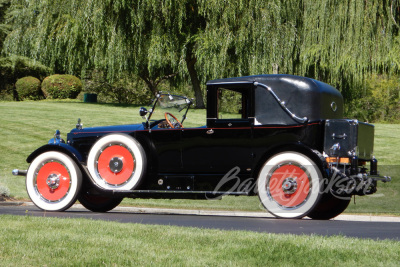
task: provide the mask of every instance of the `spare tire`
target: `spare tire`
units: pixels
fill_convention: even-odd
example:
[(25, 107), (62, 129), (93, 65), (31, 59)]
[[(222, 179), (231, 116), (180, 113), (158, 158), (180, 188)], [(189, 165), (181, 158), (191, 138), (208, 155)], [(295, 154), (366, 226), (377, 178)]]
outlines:
[(119, 191), (126, 190), (132, 190), (137, 187), (143, 178), (146, 167), (146, 155), (141, 145), (137, 140), (130, 136), (125, 134), (111, 134), (103, 137), (96, 142), (92, 147), (89, 153), (87, 162), (88, 170), (94, 181), (100, 188), (108, 190), (115, 190)]

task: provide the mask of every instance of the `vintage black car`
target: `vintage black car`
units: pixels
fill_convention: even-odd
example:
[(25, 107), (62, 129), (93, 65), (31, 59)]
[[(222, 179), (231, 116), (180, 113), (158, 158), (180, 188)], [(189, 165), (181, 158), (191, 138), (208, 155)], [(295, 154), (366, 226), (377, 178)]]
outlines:
[(26, 160), (30, 165), (27, 171), (14, 170), (15, 175), (26, 175), (26, 185), (29, 196), (35, 205), (43, 210), (54, 211), (65, 211), (78, 199), (82, 205), (92, 211), (105, 212), (117, 206), (124, 197), (141, 198), (170, 198), (212, 199), (226, 195), (258, 195), (263, 206), (276, 217), (287, 218), (301, 218), (305, 216), (315, 219), (329, 219), (343, 212), (349, 204), (352, 195), (363, 195), (376, 193), (377, 180), (389, 181), (390, 177), (378, 176), (377, 161), (373, 156), (374, 126), (370, 124), (343, 118), (343, 98), (339, 91), (329, 85), (313, 79), (289, 75), (258, 75), (252, 76), (214, 80), (207, 83), (207, 115), (205, 127), (184, 128), (184, 122), (192, 102), (189, 98), (166, 93), (159, 93), (150, 109), (140, 108), (140, 115), (146, 120), (142, 124), (83, 128), (80, 120), (64, 141), (57, 130), (54, 138), (31, 154)]

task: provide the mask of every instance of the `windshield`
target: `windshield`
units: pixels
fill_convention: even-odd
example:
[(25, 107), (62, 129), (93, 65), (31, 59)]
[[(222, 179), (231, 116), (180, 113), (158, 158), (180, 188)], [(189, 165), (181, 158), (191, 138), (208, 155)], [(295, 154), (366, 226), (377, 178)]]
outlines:
[[(171, 121), (176, 120), (181, 123), (185, 120), (186, 114), (189, 107), (192, 103), (192, 101), (186, 97), (177, 95), (167, 94), (158, 94), (156, 99), (153, 102), (149, 110), (150, 112), (149, 120), (152, 121), (166, 120), (166, 116)], [(181, 125), (172, 123), (177, 128), (182, 128)]]

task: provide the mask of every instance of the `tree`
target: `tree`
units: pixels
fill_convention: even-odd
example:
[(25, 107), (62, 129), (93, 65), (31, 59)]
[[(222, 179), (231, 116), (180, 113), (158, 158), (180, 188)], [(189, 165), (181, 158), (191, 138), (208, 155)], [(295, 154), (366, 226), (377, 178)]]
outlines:
[(285, 73), (294, 73), (293, 65), (297, 50), (298, 37), (295, 19), (301, 15), (296, 7), (298, 1), (264, 1), (260, 0), (248, 1), (234, 1), (202, 0), (200, 6), (200, 13), (206, 14), (207, 24), (202, 34), (198, 36), (195, 52), (201, 69), (201, 76), (206, 79), (222, 77), (238, 76), (273, 72), (273, 67), (276, 63)]
[(6, 24), (5, 23), (5, 16), (8, 8), (9, 8), (11, 0), (0, 0), (0, 51), (1, 53), (2, 46), (5, 38), (9, 32), (10, 30), (10, 26)]
[(335, 85), (342, 89), (345, 99), (357, 98), (364, 94), (364, 81), (367, 76), (374, 73), (384, 73), (391, 74), (398, 73), (400, 65), (399, 42), (399, 30), (394, 20), (399, 17), (399, 1), (395, 0), (348, 0), (336, 1), (332, 0), (314, 1), (303, 0), (302, 10), (303, 14), (303, 25), (300, 33), (302, 37), (299, 46), (300, 50), (299, 57), (300, 62), (297, 72), (314, 77)]
[(216, 78), (257, 74), (279, 72), (312, 77), (334, 85), (339, 88), (347, 99), (359, 97), (363, 94), (365, 76), (375, 73), (398, 74), (400, 65), (399, 8), (400, 0), (272, 0), (226, 1), (212, 0), (70, 0), (12, 0), (9, 22), (16, 26), (4, 42), (5, 53), (22, 55), (38, 60), (52, 67), (58, 72), (67, 72), (78, 75), (90, 70), (99, 69), (107, 75), (109, 81), (116, 79), (123, 73), (140, 76), (154, 93), (159, 84), (166, 79), (181, 82), (191, 80), (199, 108), (203, 106), (201, 83)]
[(238, 76), (274, 72), (274, 66), (279, 66), (279, 72), (312, 77), (334, 85), (340, 89), (347, 99), (361, 96), (366, 75), (374, 73), (398, 73), (400, 60), (399, 45), (399, 1), (365, 0), (324, 0), (318, 1), (310, 0), (238, 1), (203, 0), (200, 6), (200, 12), (206, 14), (207, 24), (203, 34), (199, 36), (196, 51), (198, 62), (202, 67), (200, 76), (204, 78)]
[(157, 90), (157, 86), (161, 81), (175, 76), (183, 70), (178, 67), (186, 59), (181, 54), (185, 49), (187, 35), (181, 31), (186, 17), (187, 1), (129, 1), (119, 0), (113, 1), (91, 0), (84, 1), (42, 0), (22, 1), (14, 0), (12, 6), (13, 14), (10, 20), (17, 26), (7, 38), (6, 52), (24, 55), (41, 61), (53, 67), (56, 72), (65, 72), (83, 75), (87, 70), (99, 69), (107, 74), (109, 81), (116, 79), (123, 73), (129, 73), (141, 77), (153, 93)]

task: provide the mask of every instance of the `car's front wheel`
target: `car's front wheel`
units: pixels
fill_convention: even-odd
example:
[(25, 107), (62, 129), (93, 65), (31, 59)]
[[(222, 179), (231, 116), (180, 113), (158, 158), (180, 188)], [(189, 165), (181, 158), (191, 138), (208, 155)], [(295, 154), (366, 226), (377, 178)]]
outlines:
[(76, 201), (82, 182), (82, 175), (80, 170), (76, 163), (67, 155), (63, 153), (55, 151), (50, 151), (39, 155), (32, 162), (29, 167), (26, 178), (26, 184), (28, 195), (34, 204), (41, 209), (49, 211), (62, 211), (68, 209)]
[(321, 172), (315, 162), (305, 155), (297, 152), (284, 152), (276, 155), (271, 158), (264, 164), (259, 173), (257, 185), (259, 198), (264, 207), (273, 215), (280, 218), (302, 218), (312, 211), (319, 201), (321, 196), (321, 192), (323, 181)]

